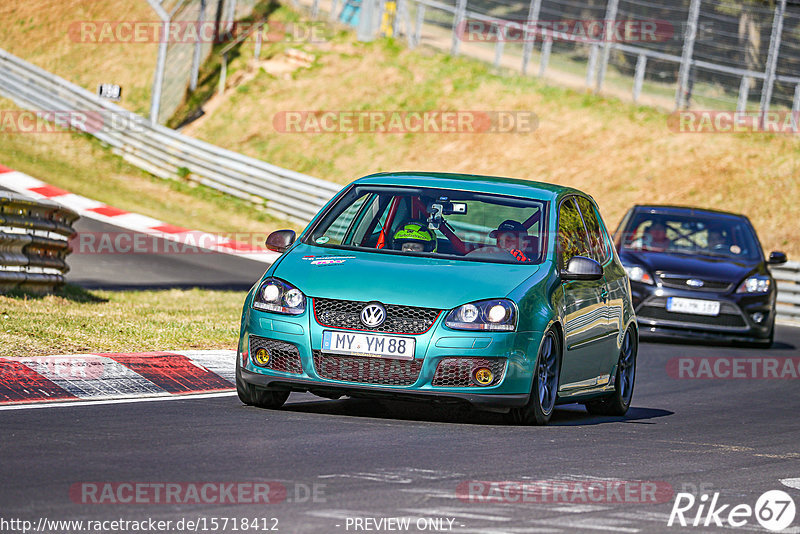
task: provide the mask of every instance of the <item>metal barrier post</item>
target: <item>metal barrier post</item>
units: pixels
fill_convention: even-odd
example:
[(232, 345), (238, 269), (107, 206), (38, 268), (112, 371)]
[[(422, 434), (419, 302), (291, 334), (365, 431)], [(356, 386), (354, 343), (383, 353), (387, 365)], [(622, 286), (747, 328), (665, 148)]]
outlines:
[(679, 83), (676, 91), (675, 104), (676, 109), (685, 109), (689, 103), (688, 92), (689, 78), (692, 65), (694, 46), (697, 34), (697, 27), (699, 16), (700, 0), (691, 0), (684, 41), (679, 73)]
[[(536, 33), (538, 30), (538, 19), (541, 7), (542, 0), (531, 0), (528, 13), (528, 19), (525, 23), (524, 30), (523, 56), (522, 65), (522, 73), (527, 74), (529, 62), (536, 39)], [(527, 29), (533, 24), (534, 31), (532, 33)]]
[(601, 61), (599, 67), (596, 88), (597, 92), (601, 91), (603, 85), (610, 56), (612, 41), (614, 34), (614, 26), (616, 19), (618, 10), (619, 0), (609, 0), (607, 7), (605, 19), (604, 38), (605, 39)]
[(451, 55), (458, 55), (460, 42), (461, 38), (460, 34), (463, 30), (462, 26), (463, 26), (466, 14), (467, 0), (458, 0), (452, 28), (452, 32)]
[(766, 118), (766, 114), (769, 110), (773, 92), (777, 65), (778, 55), (780, 49), (784, 17), (786, 6), (786, 0), (780, 0), (776, 6), (772, 30), (764, 83), (764, 89), (761, 96), (759, 128), (764, 128)]

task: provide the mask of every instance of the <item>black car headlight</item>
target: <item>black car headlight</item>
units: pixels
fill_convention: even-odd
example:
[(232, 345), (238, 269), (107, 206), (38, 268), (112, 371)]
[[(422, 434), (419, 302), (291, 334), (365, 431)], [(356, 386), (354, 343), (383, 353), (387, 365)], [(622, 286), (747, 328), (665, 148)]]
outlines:
[(653, 278), (648, 271), (644, 268), (640, 266), (625, 266), (624, 268), (630, 280), (636, 282), (652, 285), (654, 284)]
[(746, 278), (737, 289), (736, 293), (767, 293), (769, 290), (771, 285), (771, 281), (769, 277), (764, 275), (757, 275)]
[(447, 327), (460, 330), (508, 331), (515, 331), (516, 311), (516, 305), (508, 299), (493, 299), (465, 304), (449, 312), (445, 319), (444, 323)]
[(253, 301), (253, 307), (257, 309), (261, 310), (292, 315), (297, 315), (301, 314), (305, 311), (306, 303), (306, 296), (296, 287), (282, 280), (271, 277), (263, 281), (255, 295)]

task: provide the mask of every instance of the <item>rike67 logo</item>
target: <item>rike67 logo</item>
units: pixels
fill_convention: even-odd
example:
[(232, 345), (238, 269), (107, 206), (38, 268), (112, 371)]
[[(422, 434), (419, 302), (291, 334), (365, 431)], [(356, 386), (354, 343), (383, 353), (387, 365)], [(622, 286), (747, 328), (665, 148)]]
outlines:
[(692, 493), (677, 493), (667, 525), (701, 527), (743, 527), (754, 518), (763, 528), (772, 531), (782, 531), (793, 523), (796, 511), (795, 503), (791, 496), (782, 490), (772, 490), (764, 493), (757, 499), (754, 507), (747, 504), (720, 504), (719, 499), (719, 492), (714, 493), (712, 497), (704, 493), (698, 499)]

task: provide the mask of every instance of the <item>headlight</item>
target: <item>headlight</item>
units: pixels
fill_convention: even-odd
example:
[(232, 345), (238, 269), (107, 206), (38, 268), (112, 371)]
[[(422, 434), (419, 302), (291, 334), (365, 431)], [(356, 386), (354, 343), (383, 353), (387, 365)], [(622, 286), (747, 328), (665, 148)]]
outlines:
[(639, 266), (625, 266), (624, 268), (630, 280), (633, 281), (651, 285), (655, 284), (654, 283), (653, 277), (643, 268)]
[(305, 310), (306, 298), (304, 294), (298, 289), (290, 284), (279, 279), (270, 277), (263, 282), (257, 291), (253, 301), (253, 307), (257, 309), (285, 314), (296, 315), (302, 314)]
[(765, 293), (769, 291), (771, 284), (771, 280), (766, 275), (758, 275), (749, 277), (743, 281), (737, 289), (737, 293)]
[(512, 301), (505, 299), (495, 299), (465, 304), (449, 312), (445, 320), (445, 325), (450, 328), (462, 330), (514, 331), (515, 325), (516, 307)]

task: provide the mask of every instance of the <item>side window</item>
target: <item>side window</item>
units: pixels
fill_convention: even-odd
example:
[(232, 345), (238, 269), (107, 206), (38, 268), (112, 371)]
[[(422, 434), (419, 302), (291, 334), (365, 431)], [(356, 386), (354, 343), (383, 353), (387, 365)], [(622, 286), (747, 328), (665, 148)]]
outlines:
[(367, 200), (372, 197), (372, 194), (366, 194), (356, 200), (343, 211), (330, 225), (323, 235), (324, 236), (314, 236), (318, 243), (321, 237), (328, 238), (322, 243), (338, 244), (342, 244), (346, 234), (356, 216), (362, 208)]
[(559, 251), (561, 258), (561, 269), (565, 269), (570, 259), (577, 255), (591, 257), (591, 250), (588, 242), (586, 232), (580, 214), (573, 198), (571, 197), (563, 201), (560, 207), (558, 237)]
[(602, 264), (607, 260), (607, 249), (602, 230), (594, 207), (589, 200), (583, 197), (578, 197), (577, 200), (588, 233), (589, 243), (591, 247), (592, 253), (591, 257)]

